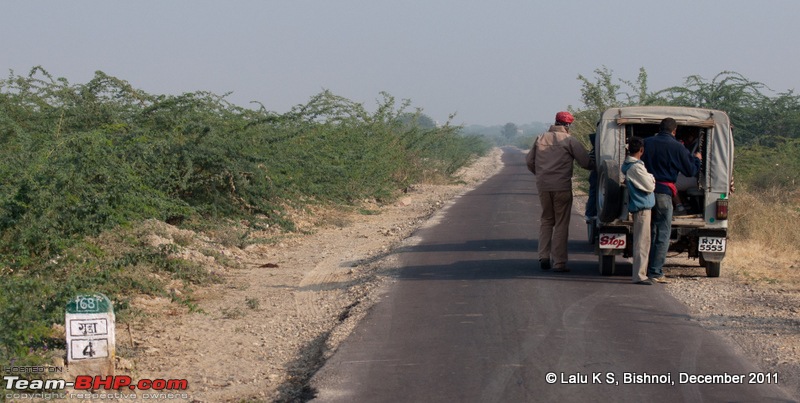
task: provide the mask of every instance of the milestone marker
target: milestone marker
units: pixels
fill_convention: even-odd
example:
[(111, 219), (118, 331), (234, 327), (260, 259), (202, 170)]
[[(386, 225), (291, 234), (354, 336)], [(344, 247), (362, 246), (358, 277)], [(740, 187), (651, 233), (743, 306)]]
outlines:
[(115, 361), (115, 318), (111, 301), (103, 294), (97, 293), (88, 295), (78, 295), (67, 304), (65, 321), (66, 329), (67, 358), (71, 374), (78, 375), (114, 375)]

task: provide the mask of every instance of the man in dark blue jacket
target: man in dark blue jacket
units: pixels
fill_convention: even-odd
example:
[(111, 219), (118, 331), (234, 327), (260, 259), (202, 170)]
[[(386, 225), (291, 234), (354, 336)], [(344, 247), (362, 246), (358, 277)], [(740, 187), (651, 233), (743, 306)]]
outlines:
[(666, 118), (661, 121), (658, 135), (644, 139), (644, 153), (641, 158), (648, 170), (655, 178), (656, 182), (655, 193), (656, 203), (652, 210), (651, 235), (651, 246), (647, 271), (648, 277), (654, 281), (661, 283), (665, 282), (663, 268), (669, 246), (673, 211), (672, 197), (678, 193), (675, 184), (679, 172), (688, 177), (696, 176), (701, 166), (701, 154), (697, 153), (693, 156), (675, 137), (677, 129), (677, 122), (672, 118)]

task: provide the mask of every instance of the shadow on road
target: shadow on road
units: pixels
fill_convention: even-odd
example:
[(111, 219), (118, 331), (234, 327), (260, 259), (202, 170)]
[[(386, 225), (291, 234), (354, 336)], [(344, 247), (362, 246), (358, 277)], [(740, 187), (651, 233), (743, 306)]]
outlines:
[[(408, 266), (395, 270), (395, 276), (401, 280), (431, 280), (464, 281), (496, 280), (501, 279), (563, 281), (572, 281), (606, 283), (617, 283), (621, 281), (616, 276), (608, 277), (599, 274), (596, 262), (579, 261), (570, 263), (570, 272), (564, 273), (549, 271), (542, 271), (535, 260), (521, 259), (477, 259), (475, 260), (462, 260), (449, 264), (438, 265)], [(630, 265), (628, 265), (628, 275), (630, 275)]]

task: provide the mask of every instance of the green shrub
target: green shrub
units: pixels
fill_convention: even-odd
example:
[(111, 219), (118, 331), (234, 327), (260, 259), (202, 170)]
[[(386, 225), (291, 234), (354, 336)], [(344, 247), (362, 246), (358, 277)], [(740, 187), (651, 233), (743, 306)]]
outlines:
[[(306, 203), (358, 204), (365, 199), (389, 201), (412, 182), (431, 176), (448, 177), (475, 156), (484, 154), (490, 146), (478, 136), (459, 136), (457, 127), (420, 124), (419, 114), (407, 114), (408, 100), (399, 105), (386, 93), (374, 113), (359, 104), (325, 91), (311, 98), (309, 102), (281, 115), (261, 109), (247, 109), (230, 104), (222, 96), (201, 92), (176, 95), (152, 95), (133, 88), (125, 81), (97, 72), (89, 83), (73, 85), (36, 67), (26, 76), (13, 75), (0, 82), (0, 178), (0, 305), (0, 364), (16, 360), (33, 360), (37, 351), (51, 341), (51, 324), (62, 323), (66, 301), (81, 292), (103, 292), (111, 298), (124, 317), (131, 294), (165, 295), (165, 280), (179, 279), (186, 284), (203, 284), (217, 279), (203, 268), (173, 257), (173, 246), (149, 247), (126, 230), (149, 218), (176, 224), (214, 222), (243, 218), (255, 229), (274, 224), (291, 231), (294, 225), (283, 213), (284, 206), (302, 207)], [(135, 239), (131, 242), (119, 240), (120, 251), (89, 239), (110, 232)]]
[(781, 139), (777, 145), (767, 147), (754, 145), (737, 148), (735, 160), (735, 181), (754, 191), (773, 191), (778, 189), (777, 195), (791, 196), (798, 187), (797, 180), (800, 175), (800, 139)]

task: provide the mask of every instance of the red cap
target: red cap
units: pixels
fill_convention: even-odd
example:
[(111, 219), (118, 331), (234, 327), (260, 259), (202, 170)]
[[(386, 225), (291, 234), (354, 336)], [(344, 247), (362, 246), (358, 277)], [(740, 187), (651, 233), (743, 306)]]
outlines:
[(563, 111), (556, 113), (556, 117), (555, 119), (557, 123), (561, 123), (570, 124), (575, 121), (573, 115), (568, 112), (564, 111)]

